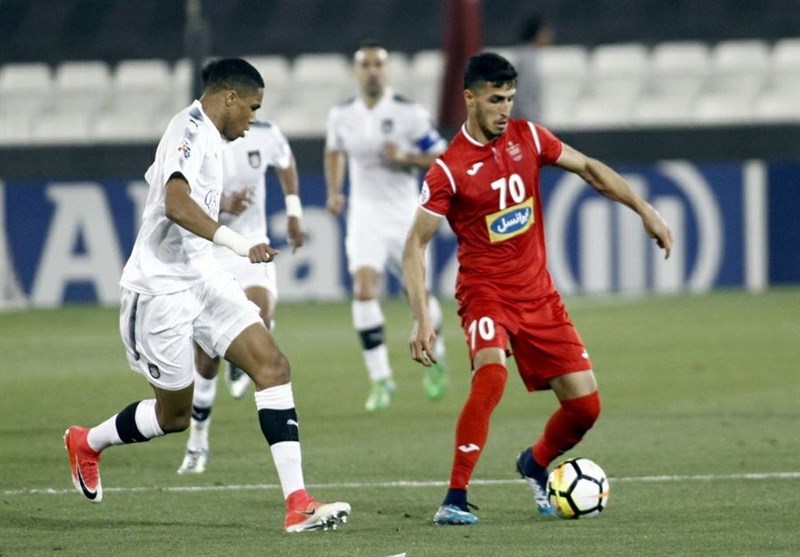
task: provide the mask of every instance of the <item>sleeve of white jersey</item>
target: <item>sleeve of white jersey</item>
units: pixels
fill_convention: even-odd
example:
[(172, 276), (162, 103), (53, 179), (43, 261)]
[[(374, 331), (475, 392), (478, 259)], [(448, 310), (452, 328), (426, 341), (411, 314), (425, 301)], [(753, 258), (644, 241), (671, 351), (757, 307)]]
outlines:
[(427, 110), (419, 104), (415, 104), (413, 108), (412, 120), (413, 126), (412, 130), (414, 145), (421, 153), (435, 153), (443, 151), (446, 146), (446, 141), (442, 138), (434, 124)]
[(286, 169), (290, 166), (292, 158), (292, 153), (290, 145), (287, 138), (276, 124), (272, 123), (269, 129), (272, 136), (272, 140), (269, 164), (281, 169)]
[(344, 150), (341, 139), (338, 134), (337, 126), (338, 122), (338, 116), (339, 112), (338, 107), (333, 107), (328, 113), (326, 133), (325, 149), (333, 151), (340, 151)]
[(170, 135), (166, 148), (164, 164), (164, 186), (171, 175), (178, 173), (182, 174), (189, 184), (191, 188), (197, 181), (205, 154), (206, 148), (203, 137), (199, 132), (199, 125), (195, 120), (189, 119), (183, 129), (176, 129)]

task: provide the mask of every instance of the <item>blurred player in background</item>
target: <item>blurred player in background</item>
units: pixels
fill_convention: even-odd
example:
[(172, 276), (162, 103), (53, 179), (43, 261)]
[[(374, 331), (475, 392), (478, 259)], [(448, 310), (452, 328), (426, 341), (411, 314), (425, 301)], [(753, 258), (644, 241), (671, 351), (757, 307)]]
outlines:
[[(301, 247), (305, 240), (296, 163), (288, 142), (278, 127), (270, 122), (254, 122), (244, 137), (225, 144), (222, 151), (223, 174), (223, 190), (220, 202), (220, 222), (253, 242), (270, 243), (267, 233), (266, 194), (266, 173), (269, 166), (275, 167), (285, 198), (287, 217), (287, 241), (295, 249)], [(189, 438), (183, 462), (178, 470), (179, 474), (204, 472), (209, 456), (209, 432), (212, 408), (216, 394), (219, 357), (212, 358), (195, 344), (195, 362), (196, 370)], [(222, 246), (214, 246), (213, 251), (222, 268), (234, 275), (249, 300), (257, 305), (263, 322), (271, 330), (278, 296), (275, 265), (255, 265)], [(244, 397), (251, 380), (240, 368), (229, 362), (227, 367), (226, 380), (231, 395), (237, 399)], [(214, 61), (203, 69), (203, 81), (207, 82)]]
[(552, 164), (580, 176), (604, 196), (627, 206), (640, 215), (645, 230), (669, 256), (672, 244), (671, 230), (659, 214), (608, 166), (575, 150), (538, 124), (510, 118), (515, 92), (516, 71), (508, 61), (495, 53), (483, 53), (468, 60), (464, 81), (467, 122), (425, 177), (415, 220), (404, 249), (404, 274), (415, 321), (410, 344), (412, 358), (428, 366), (434, 362), (435, 328), (427, 311), (424, 250), (443, 219), (447, 218), (457, 238), (459, 267), (456, 296), (472, 366), (471, 390), (456, 425), (454, 458), (448, 492), (433, 521), (438, 524), (475, 524), (478, 520), (467, 504), (467, 486), (487, 440), (490, 417), (503, 393), (507, 377), (507, 356), (513, 353), (522, 381), (529, 391), (552, 389), (560, 402), (560, 408), (550, 417), (539, 440), (519, 455), (516, 469), (531, 486), (540, 515), (553, 515), (546, 496), (547, 465), (580, 441), (600, 414), (600, 398), (590, 359), (547, 270), (539, 167)]
[(516, 68), (518, 72), (518, 91), (515, 98), (513, 107), (514, 117), (536, 122), (541, 122), (542, 114), (543, 87), (541, 65), (541, 50), (551, 44), (554, 38), (554, 32), (551, 24), (539, 14), (534, 14), (524, 22), (520, 36), (520, 43), (516, 50)]
[(222, 156), (224, 139), (231, 141), (243, 136), (253, 122), (263, 97), (264, 81), (256, 69), (242, 59), (224, 59), (213, 64), (202, 96), (172, 119), (158, 146), (155, 161), (145, 175), (149, 191), (138, 236), (121, 278), (120, 331), (131, 368), (145, 376), (153, 389), (156, 398), (135, 402), (92, 429), (72, 425), (63, 436), (76, 489), (92, 502), (101, 502), (103, 494), (99, 472), (100, 453), (110, 446), (141, 442), (186, 429), (190, 424), (194, 378), (194, 342), (208, 354), (221, 355), (243, 369), (253, 379), (259, 422), (276, 466), (286, 505), (284, 527), (289, 533), (332, 527), (345, 520), (351, 508), (347, 503), (322, 504), (309, 496), (304, 486), (298, 421), (290, 378), (290, 365), (264, 324), (257, 307), (249, 301), (233, 276), (221, 269), (212, 252), (212, 242), (227, 248), (256, 265), (270, 262), (279, 253), (262, 240), (250, 240), (217, 221), (222, 185)]
[[(354, 71), (359, 90), (358, 96), (331, 109), (328, 118), (324, 165), (328, 196), (327, 209), (334, 215), (341, 215), (345, 205), (343, 190), (345, 172), (349, 163), (350, 197), (347, 213), (346, 253), (353, 284), (352, 319), (361, 342), (364, 359), (372, 385), (365, 407), (368, 412), (383, 410), (389, 406), (396, 389), (385, 342), (384, 317), (379, 301), (382, 274), (385, 269), (402, 280), (401, 256), (403, 243), (414, 214), (419, 187), (417, 168), (427, 169), (446, 145), (423, 107), (400, 96), (387, 86), (387, 51), (379, 42), (365, 41), (354, 54)], [(443, 359), (446, 347), (440, 337), (435, 348), (439, 364), (429, 367), (423, 379), (424, 390), (430, 399), (437, 400), (444, 395), (447, 382)], [(436, 331), (441, 327), (441, 310), (437, 299), (426, 291), (426, 298)]]

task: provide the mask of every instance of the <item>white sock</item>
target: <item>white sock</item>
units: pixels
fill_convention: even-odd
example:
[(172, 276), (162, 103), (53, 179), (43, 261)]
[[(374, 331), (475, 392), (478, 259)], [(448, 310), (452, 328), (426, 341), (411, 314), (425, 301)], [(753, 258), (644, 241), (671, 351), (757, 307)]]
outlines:
[[(279, 441), (269, 446), (282, 488), (284, 500), (293, 492), (305, 488), (302, 467), (301, 447), (299, 441)], [(281, 411), (294, 410), (294, 401), (291, 383), (268, 388), (254, 393), (256, 404), (258, 411), (264, 410)], [(299, 428), (299, 424), (295, 423), (295, 427)]]
[(194, 386), (192, 419), (191, 417), (189, 438), (187, 442), (187, 448), (191, 450), (209, 449), (209, 433), (211, 421), (211, 411), (215, 399), (217, 387), (217, 376), (211, 379), (206, 379), (195, 372), (195, 381)]
[(384, 344), (370, 350), (363, 350), (364, 361), (367, 368), (370, 379), (374, 382), (380, 380), (392, 378), (392, 371), (390, 366), (387, 346)]
[[(150, 399), (137, 402), (134, 418), (137, 431), (145, 439), (139, 439), (140, 442), (165, 435), (158, 422), (155, 410), (156, 399)], [(109, 446), (124, 444), (118, 432), (117, 423), (118, 413), (96, 426), (90, 429), (87, 438), (87, 442), (94, 451), (101, 451)]]
[(302, 468), (301, 443), (294, 441), (276, 443), (270, 446), (272, 457), (278, 473), (284, 499), (288, 498), (289, 494), (301, 489), (305, 489)]
[[(353, 300), (351, 306), (354, 329), (361, 335), (363, 331), (367, 331), (380, 328), (383, 336), (384, 316), (377, 299), (363, 301), (359, 300)], [(362, 349), (364, 360), (370, 379), (374, 381), (392, 378), (392, 373), (386, 344), (382, 342), (369, 348)]]

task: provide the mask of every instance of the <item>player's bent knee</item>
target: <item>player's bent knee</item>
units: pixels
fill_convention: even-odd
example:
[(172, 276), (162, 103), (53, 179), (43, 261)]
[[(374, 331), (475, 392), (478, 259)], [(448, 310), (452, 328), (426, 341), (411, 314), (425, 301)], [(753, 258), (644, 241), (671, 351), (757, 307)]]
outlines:
[(601, 411), (601, 403), (598, 390), (584, 396), (573, 399), (562, 401), (562, 408), (568, 413), (574, 422), (587, 430), (591, 428), (598, 418)]
[(291, 378), (291, 370), (289, 362), (285, 355), (279, 349), (275, 348), (260, 358), (254, 369), (250, 374), (257, 390), (288, 383)]
[(163, 420), (159, 420), (161, 427), (165, 434), (178, 433), (187, 430), (190, 424), (191, 414), (189, 411), (189, 413), (164, 417)]

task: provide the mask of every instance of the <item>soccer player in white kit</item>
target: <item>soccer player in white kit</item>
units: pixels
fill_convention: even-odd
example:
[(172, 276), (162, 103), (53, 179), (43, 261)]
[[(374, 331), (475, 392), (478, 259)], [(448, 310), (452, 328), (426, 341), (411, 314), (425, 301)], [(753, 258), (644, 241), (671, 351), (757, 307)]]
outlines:
[(76, 489), (92, 502), (100, 502), (103, 496), (99, 472), (100, 453), (109, 446), (141, 442), (186, 429), (190, 422), (194, 380), (193, 341), (209, 354), (222, 355), (243, 369), (254, 382), (259, 422), (275, 463), (286, 504), (284, 527), (289, 533), (337, 526), (346, 520), (351, 508), (347, 503), (322, 504), (309, 496), (304, 486), (297, 414), (295, 408), (288, 361), (278, 348), (255, 307), (230, 273), (224, 272), (212, 254), (212, 242), (227, 248), (257, 265), (271, 262), (278, 252), (262, 241), (253, 241), (217, 222), (222, 184), (222, 138), (233, 140), (245, 134), (262, 102), (264, 82), (257, 70), (243, 59), (224, 59), (213, 64), (203, 96), (172, 119), (158, 146), (155, 161), (145, 175), (149, 190), (139, 233), (121, 279), (120, 331), (131, 368), (145, 376), (155, 392), (155, 398), (132, 403), (117, 414), (92, 428), (71, 426), (63, 436)]
[[(446, 146), (425, 108), (394, 93), (387, 85), (387, 50), (378, 43), (370, 41), (361, 44), (354, 56), (354, 70), (359, 89), (358, 96), (331, 109), (328, 117), (324, 164), (328, 197), (327, 208), (334, 215), (341, 215), (345, 204), (343, 190), (345, 171), (349, 164), (350, 196), (346, 219), (346, 251), (353, 284), (352, 319), (360, 338), (365, 362), (373, 386), (364, 408), (370, 413), (389, 407), (396, 388), (392, 376), (387, 347), (384, 341), (384, 317), (378, 300), (381, 274), (386, 269), (402, 281), (402, 248), (416, 210), (419, 191), (417, 168), (427, 169)], [(438, 365), (427, 368), (423, 383), (427, 396), (435, 401), (444, 395), (447, 381), (443, 366), (444, 344), (441, 339), (436, 348)], [(428, 295), (431, 315), (438, 316), (437, 329), (441, 326), (441, 310), (435, 296)]]
[[(218, 221), (252, 241), (270, 243), (267, 232), (266, 203), (266, 172), (269, 167), (274, 167), (284, 193), (287, 216), (287, 241), (295, 250), (303, 245), (305, 238), (302, 222), (302, 205), (300, 201), (297, 166), (288, 141), (276, 124), (255, 121), (244, 137), (225, 144), (222, 154), (223, 170), (223, 188)], [(209, 457), (209, 433), (212, 409), (216, 395), (219, 357), (211, 358), (196, 344), (195, 349), (196, 371), (189, 436), (183, 460), (177, 473), (204, 473)], [(233, 274), (249, 300), (256, 304), (265, 326), (271, 329), (278, 295), (275, 265), (254, 265), (222, 246), (213, 246), (213, 252), (223, 269)], [(238, 399), (244, 396), (251, 380), (240, 368), (229, 362), (225, 378), (231, 395)], [(203, 78), (205, 82), (214, 61), (203, 69)]]

